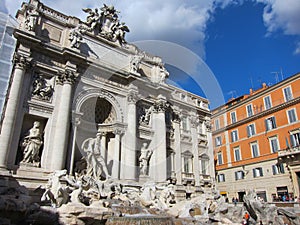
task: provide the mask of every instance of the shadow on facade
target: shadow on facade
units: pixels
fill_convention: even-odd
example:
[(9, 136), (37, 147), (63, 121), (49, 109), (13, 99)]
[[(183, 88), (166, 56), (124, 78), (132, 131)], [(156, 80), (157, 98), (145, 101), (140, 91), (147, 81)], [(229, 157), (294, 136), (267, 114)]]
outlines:
[(54, 210), (50, 208), (46, 209), (34, 202), (35, 198), (30, 195), (30, 192), (35, 192), (28, 189), (24, 186), (19, 183), (16, 179), (11, 176), (6, 176), (0, 175), (0, 224), (11, 225), (9, 224), (22, 225), (37, 225), (41, 224), (46, 225), (60, 225), (59, 219), (59, 215)]

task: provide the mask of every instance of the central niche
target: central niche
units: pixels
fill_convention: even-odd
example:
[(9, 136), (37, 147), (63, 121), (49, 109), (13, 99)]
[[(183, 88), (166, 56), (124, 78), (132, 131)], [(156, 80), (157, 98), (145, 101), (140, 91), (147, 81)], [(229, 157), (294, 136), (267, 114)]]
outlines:
[(106, 100), (106, 99), (99, 97), (93, 97), (95, 98), (91, 98), (86, 101), (85, 101), (80, 110), (83, 114), (83, 119), (88, 122), (92, 123), (101, 124), (111, 124), (115, 122), (116, 120), (116, 114), (115, 110), (111, 104), (111, 103)]

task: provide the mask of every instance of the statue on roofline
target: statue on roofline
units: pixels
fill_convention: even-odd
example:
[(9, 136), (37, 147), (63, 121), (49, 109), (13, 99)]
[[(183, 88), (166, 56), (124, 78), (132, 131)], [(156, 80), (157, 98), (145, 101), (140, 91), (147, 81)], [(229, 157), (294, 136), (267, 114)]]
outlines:
[(114, 42), (118, 42), (121, 45), (126, 44), (125, 37), (126, 32), (129, 32), (129, 28), (126, 26), (124, 22), (120, 22), (118, 16), (120, 12), (115, 9), (114, 6), (107, 6), (105, 3), (102, 8), (100, 8), (101, 13), (100, 14), (98, 9), (93, 10), (89, 8), (84, 8), (83, 11), (89, 14), (88, 15), (86, 19), (87, 32), (88, 31), (94, 31), (96, 35), (99, 35), (109, 40)]

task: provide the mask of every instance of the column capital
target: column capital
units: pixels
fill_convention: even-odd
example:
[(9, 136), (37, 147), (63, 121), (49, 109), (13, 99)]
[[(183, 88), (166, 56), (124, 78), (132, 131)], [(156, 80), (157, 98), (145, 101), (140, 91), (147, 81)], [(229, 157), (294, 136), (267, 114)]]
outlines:
[(156, 101), (153, 106), (154, 106), (154, 112), (158, 113), (160, 112), (164, 112), (168, 109), (170, 105), (167, 101), (163, 99), (160, 99)]
[(31, 64), (32, 58), (29, 57), (21, 54), (17, 52), (16, 52), (13, 57), (13, 62), (16, 68), (22, 69), (26, 69), (26, 68), (31, 66)]
[(194, 128), (195, 128), (199, 125), (200, 121), (198, 117), (196, 116), (190, 116), (190, 121), (193, 129)]
[(128, 103), (135, 104), (136, 104), (136, 102), (140, 99), (138, 94), (136, 92), (130, 91), (127, 97), (127, 99)]
[(114, 134), (116, 135), (120, 135), (120, 136), (125, 133), (124, 129), (120, 128), (115, 128), (113, 131)]
[(62, 85), (66, 83), (70, 84), (74, 84), (76, 81), (79, 75), (79, 74), (74, 71), (69, 69), (65, 69), (64, 71), (58, 71), (58, 73), (56, 81), (57, 83)]

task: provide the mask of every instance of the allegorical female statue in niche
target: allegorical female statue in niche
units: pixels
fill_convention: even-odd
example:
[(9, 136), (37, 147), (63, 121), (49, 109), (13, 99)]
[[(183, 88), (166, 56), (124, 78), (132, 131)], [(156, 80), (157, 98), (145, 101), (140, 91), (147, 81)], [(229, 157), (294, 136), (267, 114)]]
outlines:
[(29, 130), (28, 135), (24, 137), (24, 139), (22, 143), (22, 146), (24, 147), (23, 156), (23, 160), (20, 162), (27, 163), (39, 164), (40, 161), (39, 152), (39, 151), (42, 144), (43, 144), (42, 137), (40, 129), (40, 122), (36, 121), (33, 123), (33, 127)]

